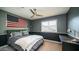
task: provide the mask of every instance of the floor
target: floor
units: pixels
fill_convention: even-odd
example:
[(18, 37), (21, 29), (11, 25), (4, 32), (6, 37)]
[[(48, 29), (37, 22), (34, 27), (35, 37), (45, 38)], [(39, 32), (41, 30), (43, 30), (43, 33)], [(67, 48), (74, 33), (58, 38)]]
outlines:
[(7, 45), (3, 45), (5, 46), (0, 47), (0, 51), (16, 51), (14, 49)]
[(54, 41), (48, 40), (44, 40), (44, 44), (37, 50), (40, 51), (62, 51), (62, 47), (61, 43)]

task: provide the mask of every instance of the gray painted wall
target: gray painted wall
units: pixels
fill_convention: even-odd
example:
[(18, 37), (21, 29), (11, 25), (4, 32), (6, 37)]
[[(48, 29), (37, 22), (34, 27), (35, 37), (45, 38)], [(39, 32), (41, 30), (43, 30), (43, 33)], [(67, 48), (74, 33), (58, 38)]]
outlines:
[(41, 30), (41, 21), (40, 20), (36, 21), (38, 20), (34, 21), (31, 21), (30, 24), (30, 32), (40, 32)]
[(72, 30), (71, 31), (71, 32), (68, 33), (73, 36), (74, 36), (78, 35), (79, 37), (79, 8), (77, 7), (73, 7), (69, 10), (68, 15), (68, 29)]
[(30, 22), (30, 31), (33, 32), (41, 32), (41, 22), (44, 21), (57, 19), (57, 31), (60, 33), (66, 33), (66, 15), (64, 14), (65, 15), (60, 15), (47, 18), (40, 19), (38, 20), (34, 20)]
[(6, 12), (0, 11), (0, 35), (2, 35), (6, 34), (6, 30), (5, 32), (6, 29), (6, 26), (7, 14)]

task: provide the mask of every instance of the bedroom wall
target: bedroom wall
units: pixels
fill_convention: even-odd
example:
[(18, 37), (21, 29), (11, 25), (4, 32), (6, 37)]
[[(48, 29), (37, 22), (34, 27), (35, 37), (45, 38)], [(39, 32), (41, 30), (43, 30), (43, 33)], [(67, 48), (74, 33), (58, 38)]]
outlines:
[(6, 28), (6, 26), (7, 14), (6, 12), (0, 10), (0, 46), (7, 44), (7, 35), (5, 34), (7, 34), (5, 30)]
[(70, 32), (67, 33), (70, 35), (76, 37), (76, 36), (79, 37), (79, 7), (73, 7), (69, 10), (68, 14), (67, 18), (68, 16), (67, 20), (68, 18), (68, 29), (70, 29)]
[(5, 35), (6, 33), (5, 28), (6, 30), (6, 26), (7, 14), (6, 12), (0, 10), (0, 35)]
[(57, 31), (60, 33), (66, 33), (66, 15), (64, 14), (62, 15), (54, 16), (50, 17), (37, 20), (34, 20), (30, 22), (30, 28), (31, 26), (30, 32), (41, 32), (41, 22), (44, 21), (57, 19)]

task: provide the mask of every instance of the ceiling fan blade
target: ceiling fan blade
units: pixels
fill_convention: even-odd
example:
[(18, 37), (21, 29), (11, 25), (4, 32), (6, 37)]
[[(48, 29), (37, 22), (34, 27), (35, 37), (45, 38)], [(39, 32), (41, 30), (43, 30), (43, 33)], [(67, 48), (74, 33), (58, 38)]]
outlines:
[(31, 14), (35, 14), (35, 13), (31, 8), (30, 11), (33, 13)]
[(33, 9), (36, 16), (44, 16), (37, 13), (37, 9)]

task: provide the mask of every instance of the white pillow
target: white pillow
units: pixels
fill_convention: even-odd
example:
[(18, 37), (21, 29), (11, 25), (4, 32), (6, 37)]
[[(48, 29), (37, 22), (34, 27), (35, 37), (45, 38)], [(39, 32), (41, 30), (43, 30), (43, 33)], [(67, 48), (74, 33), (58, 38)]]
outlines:
[(25, 52), (26, 47), (27, 49), (28, 44), (26, 39), (25, 38), (22, 38), (18, 39), (16, 42), (15, 40), (15, 44), (19, 45)]

